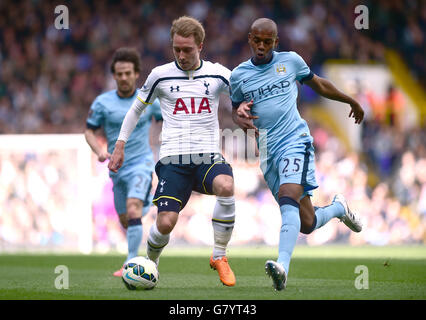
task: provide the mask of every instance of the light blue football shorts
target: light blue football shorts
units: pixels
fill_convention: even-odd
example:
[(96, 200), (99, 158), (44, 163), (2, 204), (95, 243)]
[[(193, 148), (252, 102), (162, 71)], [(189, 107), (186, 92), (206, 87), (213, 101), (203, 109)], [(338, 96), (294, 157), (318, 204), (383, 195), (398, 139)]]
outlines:
[(304, 187), (304, 193), (301, 198), (302, 200), (306, 195), (313, 196), (313, 190), (318, 187), (315, 176), (315, 163), (314, 148), (311, 142), (307, 142), (294, 145), (287, 149), (277, 153), (274, 157), (268, 159), (266, 169), (263, 173), (266, 183), (277, 201), (278, 203), (278, 197), (279, 187), (283, 184), (290, 183), (299, 184)]
[(152, 181), (152, 170), (146, 167), (143, 162), (140, 164), (136, 164), (126, 165), (120, 168), (117, 173), (109, 172), (113, 183), (114, 205), (118, 214), (125, 214), (127, 210), (126, 207), (127, 198), (136, 198), (142, 200), (144, 205), (142, 215), (143, 216), (148, 212), (150, 207), (152, 204), (153, 195), (151, 195)]

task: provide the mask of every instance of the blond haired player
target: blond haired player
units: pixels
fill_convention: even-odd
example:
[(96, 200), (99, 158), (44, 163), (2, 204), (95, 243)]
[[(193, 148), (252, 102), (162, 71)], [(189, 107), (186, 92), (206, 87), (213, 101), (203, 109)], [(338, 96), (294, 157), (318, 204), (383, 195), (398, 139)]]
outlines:
[(156, 223), (151, 227), (147, 246), (147, 256), (158, 264), (160, 254), (169, 241), (170, 235), (178, 220), (179, 212), (186, 206), (192, 191), (215, 196), (217, 200), (213, 212), (212, 221), (214, 233), (214, 244), (213, 253), (210, 259), (210, 266), (218, 272), (221, 282), (228, 286), (235, 286), (236, 280), (226, 256), (226, 249), (233, 231), (235, 216), (234, 183), (232, 169), (220, 153), (219, 144), (218, 104), (221, 93), (229, 94), (229, 84), (230, 70), (220, 64), (202, 60), (200, 54), (203, 48), (205, 34), (204, 29), (200, 22), (193, 18), (184, 16), (174, 20), (170, 32), (175, 61), (157, 67), (152, 70), (125, 118), (109, 165), (110, 171), (118, 171), (124, 159), (124, 145), (135, 127), (137, 120), (145, 109), (158, 98), (160, 103), (163, 120), (162, 142), (158, 162), (155, 169), (159, 181), (153, 201), (158, 208)]

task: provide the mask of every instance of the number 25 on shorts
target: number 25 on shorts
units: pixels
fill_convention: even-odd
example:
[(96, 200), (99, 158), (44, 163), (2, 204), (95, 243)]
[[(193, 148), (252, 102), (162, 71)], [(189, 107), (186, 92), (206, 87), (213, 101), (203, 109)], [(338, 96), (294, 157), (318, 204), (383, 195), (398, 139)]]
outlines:
[(301, 171), (303, 163), (302, 159), (298, 158), (283, 158), (282, 161), (281, 168), (283, 168), (281, 172), (281, 174), (287, 175), (297, 173)]

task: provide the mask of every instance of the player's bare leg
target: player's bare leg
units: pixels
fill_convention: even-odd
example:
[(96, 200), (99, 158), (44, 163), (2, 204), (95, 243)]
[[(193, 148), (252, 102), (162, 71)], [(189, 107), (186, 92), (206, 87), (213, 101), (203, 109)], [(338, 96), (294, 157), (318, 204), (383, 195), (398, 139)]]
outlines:
[(123, 228), (126, 229), (127, 229), (128, 225), (128, 219), (126, 214), (124, 212), (123, 214), (119, 214), (119, 221)]
[(220, 174), (213, 179), (213, 193), (217, 196), (217, 200), (213, 214), (212, 222), (214, 233), (214, 246), (213, 253), (210, 259), (210, 266), (218, 272), (220, 280), (224, 285), (230, 286), (234, 286), (236, 282), (235, 276), (229, 265), (226, 255), (226, 249), (231, 237), (234, 225), (235, 217), (234, 183), (233, 178), (228, 175)]
[(300, 201), (300, 207), (299, 211), (301, 223), (301, 227), (300, 232), (307, 234), (311, 233), (315, 228), (316, 222), (315, 209), (311, 201), (311, 197), (309, 196), (304, 196)]

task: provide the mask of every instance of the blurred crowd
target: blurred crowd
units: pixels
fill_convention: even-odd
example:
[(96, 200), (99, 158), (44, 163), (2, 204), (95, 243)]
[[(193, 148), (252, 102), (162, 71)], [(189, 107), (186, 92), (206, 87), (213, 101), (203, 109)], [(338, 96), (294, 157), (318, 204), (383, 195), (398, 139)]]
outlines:
[(19, 249), (25, 250), (42, 249), (52, 249), (59, 248), (71, 250), (78, 250), (79, 221), (75, 218), (80, 208), (77, 201), (70, 201), (70, 199), (78, 199), (79, 186), (75, 179), (78, 174), (76, 165), (69, 165), (69, 162), (77, 162), (76, 152), (72, 150), (52, 151), (45, 152), (35, 151), (22, 152), (18, 151), (12, 151), (2, 148), (0, 154), (0, 251)]
[[(248, 27), (258, 17), (271, 17), (279, 24), (280, 50), (292, 50), (299, 53), (315, 73), (321, 74), (321, 65), (328, 59), (343, 59), (362, 63), (372, 61), (384, 62), (384, 47), (394, 48), (403, 56), (414, 77), (426, 88), (424, 59), (426, 10), (425, 2), (420, 0), (364, 1), (369, 10), (369, 30), (355, 30), (354, 25), (356, 1), (303, 1), (291, 0), (247, 1), (204, 0), (182, 1), (151, 0), (91, 1), (23, 1), (1, 0), (0, 5), (0, 134), (33, 133), (82, 133), (90, 104), (99, 93), (115, 87), (108, 68), (112, 54), (120, 46), (134, 46), (141, 52), (143, 67), (138, 85), (142, 83), (152, 68), (173, 59), (170, 47), (169, 30), (172, 20), (184, 14), (191, 15), (201, 20), (206, 28), (206, 39), (202, 59), (219, 62), (231, 69), (250, 56), (247, 40)], [(350, 153), (332, 133), (309, 117), (306, 106), (318, 98), (309, 91), (301, 91), (300, 108), (308, 122), (315, 140), (319, 189), (315, 190), (313, 202), (318, 206), (328, 205), (336, 192), (345, 194), (353, 210), (359, 212), (365, 223), (365, 231), (358, 234), (352, 233), (336, 219), (310, 235), (300, 235), (299, 243), (318, 244), (339, 241), (355, 244), (375, 244), (426, 243), (426, 173), (425, 127), (406, 128), (400, 118), (405, 103), (396, 89), (390, 86), (387, 98), (379, 102), (368, 96), (360, 97), (368, 111), (362, 132), (363, 154)], [(74, 234), (62, 239), (64, 228), (56, 216), (67, 196), (51, 177), (53, 172), (64, 181), (72, 180), (72, 170), (63, 156), (5, 155), (0, 155), (0, 244), (59, 244), (76, 239)], [(226, 158), (233, 164), (236, 186), (237, 218), (233, 240), (233, 244), (277, 244), (280, 221), (279, 210), (265, 184), (257, 163), (232, 162), (232, 156)], [(94, 202), (94, 242), (97, 249), (108, 250), (112, 247), (126, 251), (125, 233), (120, 228), (112, 203), (112, 194), (105, 164), (97, 164), (96, 177), (99, 189)], [(212, 236), (210, 218), (215, 198), (194, 194), (181, 216), (171, 241), (177, 243), (211, 244)], [(61, 3), (69, 8), (69, 30), (56, 30), (54, 7)], [(225, 101), (219, 115), (222, 128), (235, 128), (230, 116), (229, 101)], [(144, 239), (157, 211), (153, 207), (144, 220)], [(34, 188), (34, 176), (46, 188)], [(154, 152), (158, 151), (158, 139), (152, 139)], [(48, 210), (33, 201), (45, 200)], [(51, 164), (49, 171), (42, 167), (43, 163)], [(23, 231), (18, 234), (13, 234), (14, 227)], [(55, 191), (52, 196), (48, 191), (49, 187)]]
[[(221, 0), (210, 1), (206, 0), (177, 1), (157, 0), (85, 1), (1, 0), (0, 8), (0, 133), (77, 133), (83, 130), (88, 109), (94, 98), (103, 91), (113, 86), (109, 71), (109, 64), (113, 52), (120, 46), (134, 46), (140, 51), (143, 58), (143, 68), (139, 82), (140, 86), (152, 68), (172, 59), (169, 36), (170, 23), (180, 15), (189, 14), (201, 20), (206, 28), (206, 39), (202, 57), (212, 61), (217, 61), (231, 69), (249, 57), (247, 34), (250, 25), (256, 18), (265, 16), (275, 19), (279, 26), (280, 50), (292, 50), (298, 52), (315, 72), (320, 72), (322, 63), (328, 59), (342, 59), (363, 62), (384, 60), (384, 46), (390, 46), (395, 48), (407, 58), (403, 60), (410, 64), (413, 75), (424, 85), (425, 67), (424, 57), (426, 6), (423, 0), (400, 1), (396, 0), (367, 1), (363, 3), (369, 8), (369, 30), (358, 30), (354, 27), (356, 0), (336, 1), (267, 0), (259, 2), (252, 0), (229, 1)], [(67, 6), (69, 15), (69, 29), (55, 29), (55, 7), (60, 4)]]

